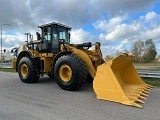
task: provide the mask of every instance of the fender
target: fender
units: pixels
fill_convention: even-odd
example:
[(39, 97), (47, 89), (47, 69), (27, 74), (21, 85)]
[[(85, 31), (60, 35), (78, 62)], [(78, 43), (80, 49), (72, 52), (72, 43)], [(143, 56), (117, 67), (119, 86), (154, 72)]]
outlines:
[(93, 65), (93, 64), (91, 60), (86, 52), (80, 49), (74, 48), (73, 46), (72, 50), (74, 51), (71, 53), (81, 58), (84, 62), (87, 68), (88, 72), (92, 77), (93, 79), (95, 77), (96, 73), (96, 69)]
[(19, 53), (16, 61), (16, 71), (18, 71), (18, 66), (19, 62), (21, 59), (22, 58), (26, 56), (26, 57), (30, 57), (33, 58), (32, 54), (28, 51), (23, 51)]
[(52, 68), (53, 69), (56, 62), (60, 57), (64, 55), (70, 54), (74, 51), (63, 51), (65, 52), (61, 52), (56, 55), (53, 59)]

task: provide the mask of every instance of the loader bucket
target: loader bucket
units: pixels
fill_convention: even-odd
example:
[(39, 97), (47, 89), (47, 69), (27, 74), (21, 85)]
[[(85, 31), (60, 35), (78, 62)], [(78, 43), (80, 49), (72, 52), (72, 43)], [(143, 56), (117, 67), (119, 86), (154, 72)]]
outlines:
[(99, 66), (98, 66), (97, 70), (96, 75), (93, 82), (93, 88), (96, 94), (98, 99), (109, 100), (109, 101), (118, 102), (123, 104), (137, 107), (141, 108), (143, 107), (139, 104), (137, 103), (144, 103), (143, 99), (144, 101), (148, 95), (147, 95), (151, 89), (153, 87), (152, 86), (145, 83), (141, 78), (134, 67), (132, 63), (133, 61), (133, 56), (132, 56), (128, 54), (123, 54), (121, 55), (120, 55), (114, 59), (107, 62)]

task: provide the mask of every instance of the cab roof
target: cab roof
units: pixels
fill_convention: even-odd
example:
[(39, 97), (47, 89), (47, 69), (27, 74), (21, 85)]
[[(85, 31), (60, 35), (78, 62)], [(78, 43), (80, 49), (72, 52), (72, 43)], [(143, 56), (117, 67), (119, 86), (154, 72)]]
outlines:
[(51, 23), (45, 24), (37, 27), (40, 28), (41, 28), (49, 26), (55, 26), (53, 27), (59, 26), (67, 28), (70, 30), (73, 28), (70, 27), (59, 23), (53, 22)]

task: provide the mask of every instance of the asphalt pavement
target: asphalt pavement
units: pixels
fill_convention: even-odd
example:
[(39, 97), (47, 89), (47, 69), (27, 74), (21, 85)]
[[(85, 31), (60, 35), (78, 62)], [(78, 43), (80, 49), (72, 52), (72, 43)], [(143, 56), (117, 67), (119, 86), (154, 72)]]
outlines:
[(154, 88), (150, 93), (147, 99), (143, 105), (143, 109), (127, 106), (117, 103), (101, 100), (97, 100), (91, 84), (88, 83), (83, 86), (81, 90), (73, 92), (69, 91), (65, 91), (58, 87), (54, 80), (51, 79), (46, 76), (42, 78), (35, 84), (26, 84), (21, 82), (19, 78), (17, 73), (12, 73), (0, 72), (0, 120), (160, 120), (160, 89)]

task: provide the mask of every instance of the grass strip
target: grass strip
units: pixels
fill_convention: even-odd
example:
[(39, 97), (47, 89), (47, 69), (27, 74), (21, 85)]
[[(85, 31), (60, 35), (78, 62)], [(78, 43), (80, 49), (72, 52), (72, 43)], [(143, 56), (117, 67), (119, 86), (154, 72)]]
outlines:
[(0, 71), (5, 72), (16, 72), (16, 70), (12, 68), (0, 68)]
[(157, 88), (160, 88), (160, 79), (156, 78), (142, 78), (144, 81), (145, 82), (148, 84), (149, 84)]

